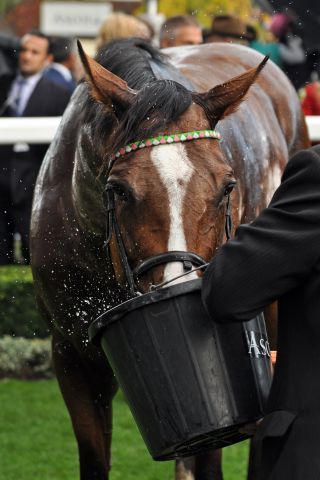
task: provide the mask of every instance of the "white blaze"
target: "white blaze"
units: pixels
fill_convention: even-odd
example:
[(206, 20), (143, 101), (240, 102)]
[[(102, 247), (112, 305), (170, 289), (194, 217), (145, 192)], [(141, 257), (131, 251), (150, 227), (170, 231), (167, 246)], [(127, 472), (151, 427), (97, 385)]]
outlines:
[[(187, 251), (187, 246), (182, 217), (184, 201), (187, 189), (194, 170), (193, 166), (188, 158), (185, 146), (180, 143), (171, 145), (165, 144), (152, 149), (151, 159), (159, 174), (164, 187), (168, 194), (170, 222), (170, 228), (167, 249), (167, 251), (175, 251), (173, 250)], [(182, 262), (172, 262), (165, 265), (164, 276), (164, 281), (168, 280), (185, 272), (184, 271)], [(192, 273), (172, 283), (177, 283), (192, 279), (197, 277), (196, 273)]]

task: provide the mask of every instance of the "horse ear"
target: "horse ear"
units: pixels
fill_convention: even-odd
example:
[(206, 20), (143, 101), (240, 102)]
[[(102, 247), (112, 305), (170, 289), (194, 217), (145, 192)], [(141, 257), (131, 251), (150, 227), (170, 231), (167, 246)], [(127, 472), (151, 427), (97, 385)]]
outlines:
[(240, 104), (243, 100), (250, 87), (255, 81), (269, 58), (267, 55), (262, 62), (258, 66), (247, 71), (243, 74), (241, 74), (222, 84), (216, 86), (209, 91), (205, 93), (200, 94), (201, 102), (205, 107), (205, 109), (210, 118), (213, 125), (217, 124), (217, 121), (227, 116), (236, 111)]
[(117, 106), (123, 110), (131, 105), (136, 94), (135, 91), (128, 87), (127, 83), (123, 80), (103, 67), (97, 62), (85, 53), (79, 40), (77, 42), (79, 54), (88, 80), (90, 85), (92, 97), (106, 105), (109, 111), (117, 112)]

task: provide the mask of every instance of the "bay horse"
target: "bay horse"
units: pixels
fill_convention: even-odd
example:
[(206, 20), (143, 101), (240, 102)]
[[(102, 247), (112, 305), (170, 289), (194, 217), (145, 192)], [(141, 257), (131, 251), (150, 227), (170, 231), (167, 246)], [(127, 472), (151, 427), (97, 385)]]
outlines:
[[(61, 391), (70, 414), (78, 445), (81, 480), (104, 480), (109, 478), (112, 423), (112, 399), (117, 389), (115, 377), (102, 352), (88, 342), (88, 326), (99, 314), (132, 296), (132, 289), (124, 268), (137, 269), (145, 259), (168, 252), (193, 252), (208, 262), (225, 239), (224, 227), (227, 202), (232, 190), (231, 214), (235, 227), (243, 222), (250, 222), (268, 202), (280, 181), (281, 173), (290, 155), (308, 145), (307, 131), (295, 91), (279, 69), (256, 52), (245, 47), (228, 44), (213, 44), (169, 49), (163, 54), (140, 39), (115, 41), (98, 54), (98, 63), (78, 48), (88, 78), (76, 91), (44, 160), (35, 189), (31, 228), (32, 268), (38, 304), (52, 331), (53, 362)], [(192, 461), (176, 464), (176, 479), (194, 478), (198, 480), (222, 479), (218, 451), (205, 453)], [(149, 287), (184, 273), (182, 258), (158, 263), (139, 277), (135, 286), (142, 292), (149, 291)], [(106, 228), (110, 208), (106, 201), (106, 189), (113, 194), (115, 212), (127, 261), (124, 266), (115, 231)], [(200, 272), (192, 272), (188, 278), (195, 278)], [(109, 250), (104, 249), (108, 235)]]

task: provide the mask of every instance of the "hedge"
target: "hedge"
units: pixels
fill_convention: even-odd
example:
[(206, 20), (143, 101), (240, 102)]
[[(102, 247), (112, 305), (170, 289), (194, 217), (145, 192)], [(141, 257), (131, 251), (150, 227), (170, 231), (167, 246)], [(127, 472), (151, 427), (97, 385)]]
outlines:
[(23, 379), (30, 379), (49, 378), (53, 376), (51, 361), (51, 343), (50, 339), (36, 339), (16, 338), (6, 335), (0, 339), (0, 378), (9, 377)]
[(2, 266), (0, 269), (0, 336), (7, 335), (28, 338), (44, 338), (48, 336), (49, 332), (45, 323), (40, 316), (36, 306), (34, 295), (32, 276), (31, 270), (29, 266)]

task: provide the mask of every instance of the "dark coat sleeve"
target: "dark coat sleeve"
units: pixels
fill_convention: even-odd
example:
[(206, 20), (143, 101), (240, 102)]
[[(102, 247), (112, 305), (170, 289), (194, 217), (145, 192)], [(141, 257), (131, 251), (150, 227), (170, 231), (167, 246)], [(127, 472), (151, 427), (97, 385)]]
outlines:
[[(24, 113), (24, 116), (37, 117), (41, 117), (62, 116), (70, 99), (71, 93), (66, 89), (49, 81), (46, 78), (42, 77), (30, 98)], [(48, 144), (31, 144), (29, 152), (27, 152), (27, 156), (31, 158), (40, 166), (43, 159), (48, 148)]]
[(308, 275), (320, 256), (320, 145), (296, 154), (288, 163), (283, 175), (281, 184), (275, 193), (269, 206), (250, 224), (239, 227), (234, 238), (221, 247), (204, 274), (202, 290), (203, 302), (212, 319), (217, 322), (244, 321), (253, 318), (268, 305), (298, 285)]
[[(68, 104), (71, 94), (67, 89), (53, 83), (43, 77), (39, 81), (30, 97), (23, 116), (26, 117), (42, 117), (61, 116)], [(6, 161), (12, 169), (19, 170), (19, 164), (23, 165), (22, 160), (25, 162), (33, 163), (35, 170), (39, 169), (42, 161), (48, 148), (48, 144), (30, 144), (28, 151), (16, 153), (13, 152), (13, 145), (0, 145), (0, 154), (2, 162)], [(2, 89), (8, 94), (13, 78), (11, 78), (10, 82), (0, 79), (0, 100)], [(0, 116), (11, 116), (8, 108), (2, 112)], [(13, 166), (12, 161), (13, 157), (17, 164)], [(16, 198), (15, 193), (13, 198)], [(1, 112), (1, 104), (0, 109)]]
[(61, 116), (64, 112), (65, 109), (68, 104), (71, 94), (67, 89), (48, 80), (44, 77), (42, 77), (36, 86), (29, 100), (25, 110), (23, 116), (41, 117), (42, 116), (46, 117), (53, 116)]

